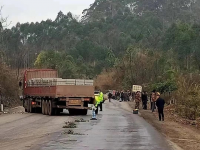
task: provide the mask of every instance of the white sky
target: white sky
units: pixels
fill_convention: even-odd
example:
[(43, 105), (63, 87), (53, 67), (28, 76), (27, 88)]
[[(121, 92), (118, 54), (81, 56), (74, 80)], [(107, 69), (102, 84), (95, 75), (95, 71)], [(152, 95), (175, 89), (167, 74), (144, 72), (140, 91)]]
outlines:
[(83, 10), (90, 7), (89, 6), (95, 1), (93, 0), (0, 0), (0, 6), (4, 6), (2, 11), (3, 17), (8, 17), (8, 22), (12, 21), (11, 25), (7, 28), (10, 28), (15, 25), (16, 25), (17, 22), (23, 23), (30, 22), (39, 22), (43, 20), (52, 19), (53, 21), (56, 17), (59, 11), (61, 11), (65, 14), (70, 11), (71, 12), (75, 15), (81, 15)]

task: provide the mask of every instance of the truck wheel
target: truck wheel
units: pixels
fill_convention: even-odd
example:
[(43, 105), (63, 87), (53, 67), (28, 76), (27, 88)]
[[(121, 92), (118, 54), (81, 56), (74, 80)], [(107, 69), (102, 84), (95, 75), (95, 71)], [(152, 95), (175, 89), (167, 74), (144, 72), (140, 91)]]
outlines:
[(25, 110), (26, 113), (27, 111), (27, 109), (25, 104), (25, 100), (23, 100), (23, 106)]
[(33, 113), (32, 102), (31, 98), (29, 101), (29, 112), (32, 113)]
[(30, 103), (29, 98), (28, 100), (27, 98), (26, 103), (27, 112), (30, 112), (30, 105), (29, 107)]
[(42, 114), (45, 115), (45, 102), (46, 101), (42, 100)]
[(55, 115), (60, 115), (61, 110), (57, 108), (55, 108), (54, 113), (55, 111)]
[(45, 104), (45, 115), (48, 115), (48, 101), (46, 99)]
[(25, 111), (26, 112), (28, 112), (27, 107), (27, 103), (25, 99), (23, 103)]
[(68, 109), (70, 115), (75, 115), (75, 109)]
[(48, 115), (51, 116), (53, 115), (53, 112), (52, 103), (50, 99), (48, 102)]
[(80, 115), (87, 115), (88, 110), (86, 109), (82, 109), (84, 110), (78, 110), (80, 111)]

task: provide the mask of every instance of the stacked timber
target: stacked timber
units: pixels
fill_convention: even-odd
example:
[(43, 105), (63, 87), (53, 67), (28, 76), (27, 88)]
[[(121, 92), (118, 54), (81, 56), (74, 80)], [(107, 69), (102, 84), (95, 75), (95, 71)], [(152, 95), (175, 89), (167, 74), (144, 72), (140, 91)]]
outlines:
[(50, 86), (65, 85), (79, 85), (86, 86), (84, 85), (93, 86), (93, 80), (89, 80), (77, 79), (70, 79), (54, 78), (34, 78), (28, 81), (28, 86), (31, 87), (46, 86)]

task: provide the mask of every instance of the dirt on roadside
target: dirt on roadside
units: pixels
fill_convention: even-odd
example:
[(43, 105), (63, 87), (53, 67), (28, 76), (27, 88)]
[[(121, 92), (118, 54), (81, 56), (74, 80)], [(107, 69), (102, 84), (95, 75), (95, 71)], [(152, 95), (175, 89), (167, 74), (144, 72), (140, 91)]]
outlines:
[[(187, 125), (183, 124), (180, 122), (175, 121), (167, 111), (165, 111), (165, 121), (163, 122), (158, 121), (158, 116), (157, 112), (153, 113), (149, 110), (141, 110), (139, 111), (142, 117), (152, 125), (159, 131), (163, 134), (171, 141), (176, 144), (181, 148), (184, 150), (192, 149), (193, 150), (200, 150), (200, 132), (195, 126)], [(134, 108), (134, 102), (128, 102), (131, 108)]]

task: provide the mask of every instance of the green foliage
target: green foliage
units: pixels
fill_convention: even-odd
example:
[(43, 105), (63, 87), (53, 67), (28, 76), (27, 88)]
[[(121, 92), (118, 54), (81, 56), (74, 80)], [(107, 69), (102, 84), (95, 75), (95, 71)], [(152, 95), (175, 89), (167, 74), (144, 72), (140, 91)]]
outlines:
[(38, 56), (34, 64), (36, 66), (34, 67), (41, 68), (47, 68), (56, 69), (60, 62), (60, 60), (62, 57), (60, 53), (52, 51), (42, 51)]
[(176, 74), (177, 73), (173, 70), (168, 70), (166, 71), (162, 74), (162, 75), (158, 77), (158, 82), (155, 83), (155, 81), (151, 86), (151, 88), (156, 90), (157, 91), (161, 92), (159, 93), (172, 92), (177, 90)]
[[(200, 53), (199, 19), (198, 15), (200, 11), (199, 5), (199, 1), (181, 0), (174, 1), (170, 0), (100, 0), (96, 0), (88, 9), (84, 10), (82, 20), (78, 21), (70, 12), (66, 14), (60, 11), (54, 21), (49, 19), (45, 21), (33, 23), (26, 23), (22, 24), (18, 23), (12, 29), (5, 29), (1, 31), (1, 41), (0, 46), (2, 50), (1, 54), (3, 59), (14, 68), (26, 68), (35, 66), (41, 68), (47, 67), (50, 68), (62, 68), (61, 74), (67, 76), (71, 75), (75, 77), (94, 77), (98, 74), (105, 68), (110, 68), (119, 64), (124, 55), (127, 55), (126, 50), (132, 45), (145, 49), (153, 49), (156, 51), (160, 50), (162, 58), (156, 60), (154, 65), (157, 67), (156, 71), (160, 73), (170, 69), (174, 69), (175, 63), (177, 68), (188, 71), (195, 71), (200, 69), (199, 57)], [(73, 57), (73, 61), (65, 61), (64, 55), (69, 55)], [(170, 55), (166, 61), (162, 49), (165, 49), (165, 55)], [(131, 73), (131, 78), (133, 78), (133, 73)], [(161, 64), (165, 67), (160, 68)], [(65, 66), (70, 68), (65, 68)]]
[(189, 78), (186, 76), (179, 76), (177, 83), (178, 89), (175, 93), (174, 97), (176, 100), (176, 112), (181, 116), (185, 118), (194, 120), (195, 119), (200, 117), (200, 91), (199, 93), (200, 89), (199, 89), (200, 87), (198, 82), (198, 86), (196, 82), (196, 81), (191, 80), (189, 76)]
[(177, 90), (176, 82), (170, 80), (166, 80), (168, 81), (153, 84), (152, 87), (152, 89), (154, 89), (159, 92), (161, 93), (170, 92)]

